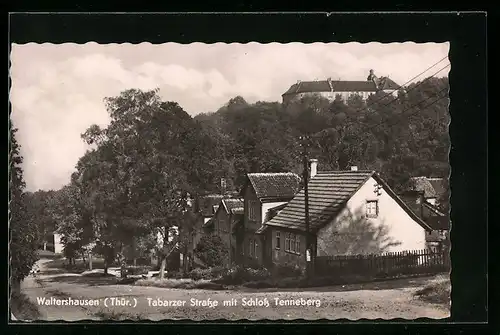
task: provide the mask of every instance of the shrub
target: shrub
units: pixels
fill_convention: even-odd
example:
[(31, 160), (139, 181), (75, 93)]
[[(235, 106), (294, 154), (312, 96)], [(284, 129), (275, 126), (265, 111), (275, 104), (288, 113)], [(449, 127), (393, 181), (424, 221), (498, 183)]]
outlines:
[(287, 264), (276, 264), (273, 269), (273, 276), (280, 278), (293, 277), (299, 277), (303, 275), (303, 270), (298, 266), (294, 264), (290, 264), (286, 263)]
[(257, 269), (247, 268), (240, 266), (236, 266), (227, 271), (222, 277), (220, 281), (221, 282), (226, 284), (237, 285), (247, 282), (258, 281), (269, 279), (271, 276), (270, 272), (266, 268)]
[(421, 289), (417, 291), (414, 295), (425, 301), (433, 303), (448, 305), (450, 303), (451, 285), (450, 280), (440, 281), (441, 282), (432, 283)]
[(200, 268), (196, 268), (189, 272), (186, 277), (195, 280), (199, 280), (203, 279), (208, 280), (218, 279), (222, 277), (228, 273), (228, 269), (227, 269), (223, 267), (214, 267), (205, 269)]
[(210, 267), (218, 266), (222, 266), (226, 257), (228, 252), (227, 248), (225, 244), (219, 236), (215, 235), (204, 235), (198, 243), (194, 251), (195, 256), (199, 258), (205, 264)]
[(150, 267), (148, 266), (127, 266), (123, 268), (123, 272), (127, 275), (139, 275), (148, 274), (149, 270), (150, 272)]

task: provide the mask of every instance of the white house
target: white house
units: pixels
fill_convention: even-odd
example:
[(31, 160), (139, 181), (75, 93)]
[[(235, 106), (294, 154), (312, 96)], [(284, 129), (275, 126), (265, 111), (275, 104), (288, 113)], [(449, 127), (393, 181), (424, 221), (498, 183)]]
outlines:
[[(426, 249), (426, 231), (433, 230), (403, 202), (375, 171), (359, 171), (355, 169), (348, 171), (329, 171), (317, 172), (315, 159), (312, 163), (310, 179), (308, 183), (309, 201), (310, 232), (313, 238), (317, 256), (367, 254)], [(305, 261), (305, 203), (304, 190), (302, 190), (273, 218), (265, 224), (265, 228), (260, 230), (265, 248), (264, 262), (294, 262), (301, 263)]]
[(378, 92), (383, 92), (388, 95), (396, 96), (401, 87), (388, 77), (375, 77), (372, 69), (366, 81), (357, 81), (335, 80), (328, 78), (326, 80), (306, 81), (299, 81), (288, 89), (282, 96), (283, 105), (295, 100), (310, 95), (318, 95), (333, 101), (338, 96), (345, 102), (351, 95), (358, 95), (365, 101), (369, 96)]

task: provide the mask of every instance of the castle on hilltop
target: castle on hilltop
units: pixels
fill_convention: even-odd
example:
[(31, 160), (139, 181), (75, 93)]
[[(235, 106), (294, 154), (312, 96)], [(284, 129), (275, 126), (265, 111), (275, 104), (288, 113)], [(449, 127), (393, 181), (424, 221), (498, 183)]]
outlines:
[(299, 81), (288, 89), (282, 96), (283, 105), (308, 95), (319, 95), (333, 101), (339, 95), (343, 101), (347, 101), (350, 96), (356, 94), (366, 99), (371, 95), (381, 91), (392, 94), (396, 96), (401, 87), (388, 77), (378, 77), (374, 74), (374, 70), (370, 70), (370, 73), (366, 81), (349, 81), (333, 80), (330, 78), (320, 81)]

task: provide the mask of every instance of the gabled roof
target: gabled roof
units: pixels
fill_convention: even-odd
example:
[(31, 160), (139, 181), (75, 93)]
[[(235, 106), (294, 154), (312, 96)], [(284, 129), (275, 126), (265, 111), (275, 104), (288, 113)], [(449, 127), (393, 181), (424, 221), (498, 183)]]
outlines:
[(250, 184), (253, 188), (258, 198), (262, 200), (266, 198), (270, 198), (289, 199), (293, 198), (300, 188), (301, 179), (296, 173), (285, 172), (287, 173), (247, 173), (247, 182), (241, 193), (243, 195), (246, 187)]
[[(367, 182), (369, 178), (373, 177), (396, 202), (418, 223), (427, 230), (432, 229), (407, 206), (381, 178), (373, 171), (332, 171), (330, 172), (320, 172), (310, 180), (308, 185), (309, 193), (309, 209), (310, 227), (311, 231), (318, 230), (331, 221), (345, 206), (348, 200)], [(305, 231), (305, 205), (304, 190), (301, 190), (276, 217), (266, 223), (267, 225), (274, 226), (291, 228)]]
[(379, 85), (381, 86), (380, 89), (385, 90), (397, 90), (401, 88), (398, 84), (397, 84), (391, 79), (387, 77), (382, 77), (381, 76)]
[(222, 199), (222, 201), (221, 202), (223, 207), (227, 214), (231, 214), (233, 209), (235, 209), (239, 208), (243, 209), (244, 204), (243, 199), (237, 198), (238, 199), (234, 199), (230, 198), (232, 199)]
[(438, 197), (442, 195), (446, 192), (446, 181), (442, 178), (430, 178), (423, 176), (418, 177), (414, 177), (410, 178), (410, 189), (415, 191), (424, 192), (425, 198), (433, 198)]
[(214, 218), (213, 217), (206, 221), (202, 226), (204, 228), (210, 227), (214, 222)]
[(293, 95), (301, 93), (330, 92), (376, 92), (379, 90), (396, 90), (401, 87), (388, 77), (382, 77), (378, 79), (380, 87), (378, 89), (374, 81), (351, 81), (331, 80), (330, 83), (326, 80), (318, 81), (302, 81), (292, 85), (283, 95)]
[(434, 230), (448, 230), (450, 225), (449, 222), (449, 217), (444, 213), (437, 207), (426, 201), (421, 205), (418, 199), (418, 195), (416, 196), (407, 192), (401, 196), (408, 207)]
[(432, 186), (434, 189), (436, 196), (439, 197), (446, 193), (447, 189), (447, 184), (445, 179), (443, 178), (427, 178), (429, 182)]
[(235, 215), (243, 215), (244, 213), (244, 208), (242, 207), (240, 208), (235, 208), (231, 209), (232, 214)]
[(220, 201), (223, 197), (222, 195), (212, 194), (208, 195), (207, 195), (199, 197), (197, 201), (197, 210), (201, 215), (205, 217), (209, 217), (213, 215), (215, 213), (214, 208), (214, 206), (218, 205)]

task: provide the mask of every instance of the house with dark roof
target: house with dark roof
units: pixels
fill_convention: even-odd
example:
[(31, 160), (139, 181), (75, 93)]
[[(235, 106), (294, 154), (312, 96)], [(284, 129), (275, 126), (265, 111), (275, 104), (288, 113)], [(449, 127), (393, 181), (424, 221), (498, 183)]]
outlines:
[(450, 229), (450, 222), (449, 213), (446, 213), (438, 207), (429, 202), (428, 201), (425, 196), (425, 190), (417, 191), (409, 190), (400, 195), (400, 196), (411, 209), (424, 221), (433, 229), (426, 232), (426, 241), (429, 248), (434, 250), (442, 248), (448, 237)]
[(235, 228), (236, 225), (240, 224), (244, 210), (244, 203), (242, 198), (222, 198), (212, 219), (208, 221), (204, 224), (204, 228), (210, 233), (220, 236), (227, 248), (228, 253), (227, 254), (225, 265), (228, 266), (236, 262), (237, 236)]
[(431, 178), (423, 176), (418, 177), (414, 177), (410, 178), (408, 188), (407, 186), (408, 191), (423, 192), (426, 201), (431, 204), (439, 207), (442, 202), (447, 200), (442, 198), (446, 195), (448, 186), (446, 179), (442, 178)]
[(339, 96), (344, 102), (352, 95), (358, 95), (365, 100), (371, 95), (380, 92), (391, 94), (396, 96), (401, 87), (388, 77), (376, 77), (372, 69), (366, 81), (353, 81), (333, 80), (329, 78), (325, 80), (315, 81), (299, 81), (290, 87), (286, 92), (282, 94), (282, 100), (284, 105), (293, 100), (301, 98), (308, 95), (319, 95), (333, 101)]
[(224, 195), (218, 194), (208, 194), (206, 195), (198, 196), (194, 201), (193, 206), (193, 210), (196, 216), (196, 221), (193, 228), (193, 233), (191, 238), (191, 242), (188, 246), (188, 254), (192, 255), (195, 248), (202, 236), (206, 234), (206, 226), (208, 221), (211, 220), (215, 213), (222, 198), (224, 198)]
[(258, 262), (262, 262), (262, 248), (259, 236), (255, 233), (269, 218), (269, 211), (278, 206), (283, 205), (290, 201), (300, 189), (301, 185), (301, 179), (297, 174), (288, 172), (286, 173), (248, 173), (245, 184), (240, 193), (241, 196), (244, 200), (244, 213), (241, 243), (237, 244), (237, 252), (240, 258), (243, 263)]
[[(313, 246), (312, 253), (316, 255), (345, 255), (366, 254), (421, 249), (426, 248), (426, 231), (432, 231), (431, 227), (410, 209), (405, 203), (384, 181), (375, 171), (327, 171), (317, 172), (317, 166), (311, 166), (311, 174), (308, 182), (309, 206), (309, 230)], [(306, 245), (305, 199), (304, 190), (300, 190), (275, 217), (265, 223), (256, 233), (261, 236), (261, 241), (263, 245), (262, 264), (291, 263), (304, 265)], [(317, 164), (314, 160), (310, 165)]]

